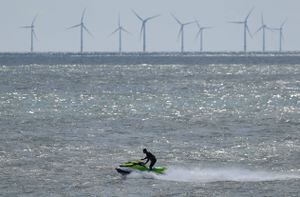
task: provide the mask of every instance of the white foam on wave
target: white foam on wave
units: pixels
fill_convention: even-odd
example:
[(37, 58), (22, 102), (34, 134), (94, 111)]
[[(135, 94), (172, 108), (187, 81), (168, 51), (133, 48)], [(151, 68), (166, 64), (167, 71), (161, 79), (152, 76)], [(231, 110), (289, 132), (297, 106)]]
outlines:
[(214, 182), (232, 181), (239, 182), (251, 182), (272, 181), (284, 180), (295, 179), (300, 179), (300, 174), (291, 173), (287, 172), (278, 172), (259, 170), (254, 170), (239, 168), (233, 168), (235, 167), (227, 168), (195, 168), (189, 169), (181, 167), (170, 167), (166, 172), (166, 174), (162, 175), (157, 175), (152, 173), (153, 178), (161, 180), (175, 181), (182, 182), (201, 182), (203, 183)]

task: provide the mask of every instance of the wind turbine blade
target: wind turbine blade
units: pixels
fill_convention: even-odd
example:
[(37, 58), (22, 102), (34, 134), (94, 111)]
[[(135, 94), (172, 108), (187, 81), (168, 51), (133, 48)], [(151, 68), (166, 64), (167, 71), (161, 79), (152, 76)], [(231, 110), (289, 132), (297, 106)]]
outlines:
[(205, 26), (201, 28), (202, 30), (207, 29), (212, 29), (214, 27), (210, 26)]
[(253, 38), (253, 37), (249, 29), (248, 25), (247, 24), (246, 29), (251, 38)]
[(86, 10), (86, 7), (83, 11), (81, 19), (81, 22), (83, 22)]
[(269, 30), (277, 31), (281, 29), (278, 28), (272, 28), (268, 27)]
[(180, 19), (178, 19), (172, 14), (171, 13), (172, 16), (177, 22), (178, 23), (181, 25), (183, 24), (178, 20)]
[(152, 16), (145, 19), (145, 21), (146, 21), (156, 18), (160, 16), (160, 14), (158, 15)]
[(261, 21), (262, 25), (264, 25), (264, 21), (263, 12), (261, 15)]
[(275, 28), (271, 28), (267, 26), (266, 25), (266, 29), (272, 31), (273, 33), (276, 29)]
[(140, 30), (140, 39), (141, 41), (143, 30), (144, 32), (145, 23), (143, 21), (143, 23)]
[(118, 28), (115, 30), (110, 34), (109, 35), (108, 37), (112, 36), (114, 34), (120, 30), (120, 28)]
[(120, 28), (121, 27), (120, 14), (119, 12), (118, 17), (118, 27)]
[(240, 24), (244, 24), (244, 21), (230, 21), (227, 23)]
[(83, 25), (83, 27), (91, 37), (94, 37), (93, 34), (89, 31), (85, 25)]
[(255, 35), (263, 29), (263, 26), (262, 26), (258, 29), (257, 30), (254, 34)]
[(36, 14), (33, 20), (31, 25), (33, 26), (38, 16), (38, 14)]
[(34, 30), (33, 33), (33, 34), (36, 40), (38, 40), (36, 34)]
[(180, 36), (182, 33), (182, 29), (180, 27), (180, 29), (177, 36), (177, 42), (179, 40)]
[(254, 7), (252, 7), (252, 8), (248, 14), (245, 19), (246, 22), (253, 11), (254, 9)]
[(191, 22), (184, 23), (183, 25), (187, 25), (195, 23), (195, 21), (191, 21)]
[(285, 24), (287, 21), (287, 19), (285, 19), (285, 20), (281, 25), (280, 27), (282, 28)]
[(202, 30), (200, 28), (199, 31), (197, 33), (195, 37), (195, 40), (197, 40), (197, 39), (200, 35)]
[(67, 30), (81, 26), (81, 24), (77, 24), (77, 25), (72, 26), (68, 28), (67, 29)]
[(194, 19), (196, 20), (194, 21), (200, 30), (201, 27), (199, 23), (199, 19), (198, 21), (195, 17)]
[(136, 17), (142, 21), (144, 21), (133, 9), (132, 11), (135, 15)]
[(121, 30), (131, 35), (131, 33), (125, 29), (126, 28), (121, 27)]
[(33, 26), (22, 26), (19, 28), (31, 28)]

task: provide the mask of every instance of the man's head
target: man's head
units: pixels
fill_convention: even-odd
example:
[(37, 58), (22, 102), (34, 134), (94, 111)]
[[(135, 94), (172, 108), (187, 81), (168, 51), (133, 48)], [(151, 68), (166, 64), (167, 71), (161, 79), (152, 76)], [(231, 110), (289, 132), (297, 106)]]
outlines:
[(148, 152), (146, 148), (144, 148), (143, 151), (143, 153), (147, 153)]

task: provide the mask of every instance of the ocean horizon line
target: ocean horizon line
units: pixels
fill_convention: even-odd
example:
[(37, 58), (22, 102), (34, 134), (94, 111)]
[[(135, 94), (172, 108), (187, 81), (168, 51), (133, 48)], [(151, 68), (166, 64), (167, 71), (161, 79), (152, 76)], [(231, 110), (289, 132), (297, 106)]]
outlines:
[(136, 65), (140, 64), (159, 65), (169, 65), (176, 64), (189, 65), (228, 64), (264, 65), (284, 64), (293, 65), (300, 64), (300, 51), (295, 51), (291, 52), (214, 52), (183, 52), (185, 53), (177, 52), (126, 52), (122, 53), (114, 52), (82, 52), (84, 53), (76, 52), (37, 52), (29, 53), (31, 52), (7, 53), (0, 53), (0, 65), (30, 65), (32, 64), (49, 65), (83, 64), (88, 65)]

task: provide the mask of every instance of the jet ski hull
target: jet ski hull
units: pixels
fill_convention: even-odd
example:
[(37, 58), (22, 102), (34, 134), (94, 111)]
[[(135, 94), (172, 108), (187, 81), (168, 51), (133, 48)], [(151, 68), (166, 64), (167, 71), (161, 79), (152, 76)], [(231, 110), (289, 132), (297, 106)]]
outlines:
[(118, 167), (116, 169), (117, 172), (123, 175), (127, 175), (131, 173), (133, 171), (131, 170), (126, 169)]
[(120, 165), (116, 169), (117, 172), (123, 175), (127, 175), (133, 172), (152, 172), (158, 174), (164, 174), (166, 170), (166, 168), (164, 167), (155, 167), (151, 170), (142, 163), (143, 162), (137, 161), (130, 161), (132, 162), (127, 162)]

